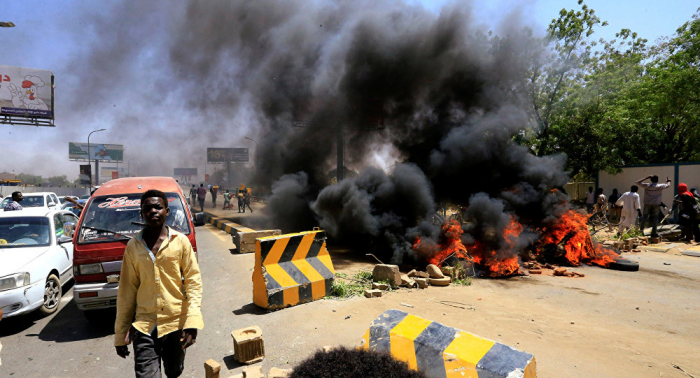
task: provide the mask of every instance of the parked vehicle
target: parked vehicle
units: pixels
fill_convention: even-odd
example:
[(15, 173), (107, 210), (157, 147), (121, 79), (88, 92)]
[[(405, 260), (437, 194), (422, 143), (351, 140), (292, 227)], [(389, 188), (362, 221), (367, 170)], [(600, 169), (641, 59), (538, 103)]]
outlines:
[(168, 177), (138, 177), (116, 179), (103, 184), (90, 198), (82, 212), (74, 239), (75, 250), (73, 263), (75, 276), (74, 299), (79, 309), (84, 311), (86, 317), (91, 318), (96, 309), (115, 307), (123, 256), (127, 242), (143, 229), (144, 224), (140, 212), (140, 200), (143, 193), (150, 189), (157, 189), (165, 192), (171, 212), (166, 221), (167, 225), (187, 236), (195, 251), (197, 251), (193, 215), (186, 205), (186, 199), (176, 181)]
[(24, 314), (38, 309), (45, 315), (55, 312), (58, 308), (62, 295), (62, 286), (73, 277), (72, 267), (73, 249), (72, 238), (78, 218), (72, 212), (51, 210), (45, 212), (38, 210), (23, 210), (0, 213), (0, 308), (3, 318)]
[[(54, 192), (35, 192), (33, 193), (22, 193), (24, 198), (20, 203), (23, 209), (36, 208), (43, 208), (46, 210), (58, 210), (60, 207), (60, 201)], [(0, 204), (0, 211), (4, 211), (4, 207), (12, 200), (11, 196), (6, 196)]]

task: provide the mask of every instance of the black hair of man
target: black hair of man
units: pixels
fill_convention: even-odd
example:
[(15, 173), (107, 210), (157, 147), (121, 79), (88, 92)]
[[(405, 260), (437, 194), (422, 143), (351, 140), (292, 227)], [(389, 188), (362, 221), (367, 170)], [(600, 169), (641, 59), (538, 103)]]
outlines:
[(638, 190), (638, 186), (636, 185), (632, 185), (631, 188), (631, 192), (637, 192)]
[(615, 187), (612, 191), (612, 194), (618, 194), (618, 191)]
[(597, 188), (595, 194), (597, 196), (601, 195), (602, 193), (603, 195), (604, 190), (603, 192), (603, 188)]
[(16, 201), (19, 196), (19, 195), (23, 194), (19, 191), (14, 191), (16, 192), (12, 192), (11, 196), (13, 201)]
[(165, 208), (168, 208), (168, 202), (167, 197), (164, 192), (154, 189), (150, 189), (143, 193), (141, 197), (141, 208), (145, 202), (147, 198), (157, 197), (158, 198), (162, 198), (165, 204)]
[(358, 377), (369, 378), (426, 378), (425, 374), (419, 371), (411, 370), (406, 363), (395, 359), (389, 353), (357, 349), (349, 349), (341, 347), (326, 352), (322, 351), (316, 352), (313, 356), (303, 361), (295, 367), (289, 376), (291, 378), (320, 378), (324, 377), (345, 378), (354, 378)]
[(593, 187), (588, 187), (588, 191), (591, 192), (593, 191)]
[(651, 175), (650, 181), (653, 183), (658, 183), (659, 177), (657, 175), (653, 175), (652, 177)]
[(203, 187), (204, 186), (203, 183), (200, 183), (200, 187)]

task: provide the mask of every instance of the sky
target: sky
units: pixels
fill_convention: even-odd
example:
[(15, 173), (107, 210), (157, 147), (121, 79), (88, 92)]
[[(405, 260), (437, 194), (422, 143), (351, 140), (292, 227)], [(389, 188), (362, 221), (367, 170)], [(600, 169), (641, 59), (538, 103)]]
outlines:
[[(176, 96), (150, 79), (150, 72), (158, 69), (159, 56), (167, 47), (158, 48), (158, 40), (169, 31), (158, 28), (162, 21), (156, 16), (144, 18), (137, 21), (153, 23), (153, 40), (142, 41), (130, 34), (130, 20), (108, 20), (111, 7), (120, 7), (118, 1), (34, 0), (4, 0), (0, 21), (13, 21), (16, 28), (0, 28), (0, 44), (4, 53), (0, 65), (17, 66), (51, 70), (56, 78), (56, 127), (41, 127), (0, 125), (0, 171), (37, 174), (46, 177), (66, 174), (71, 181), (77, 176), (79, 163), (68, 161), (68, 142), (85, 142), (90, 131), (105, 127), (108, 131), (92, 134), (91, 143), (123, 144), (125, 148), (124, 160), (132, 159), (132, 169), (141, 174), (172, 175), (172, 168), (197, 166), (202, 173), (205, 168), (205, 147), (249, 147), (254, 154), (255, 143), (242, 138), (253, 134), (243, 120), (245, 116), (234, 115), (229, 124), (215, 116), (209, 117), (193, 116)], [(698, 1), (612, 1), (590, 0), (585, 2), (603, 20), (608, 21), (609, 26), (598, 29), (595, 35), (609, 40), (622, 28), (629, 28), (652, 43), (659, 38), (672, 35), (683, 22), (688, 21), (698, 8)], [(543, 34), (548, 24), (562, 8), (578, 8), (576, 1), (532, 0), (497, 0), (493, 1), (473, 1), (472, 6), (480, 23), (496, 31), (503, 25), (506, 11), (518, 11), (524, 23), (530, 25), (536, 33)], [(129, 60), (128, 64), (89, 58), (91, 50), (100, 49), (100, 41), (107, 41), (117, 46), (145, 43), (149, 46), (136, 56), (120, 58)], [(406, 0), (439, 13), (448, 0)], [(113, 29), (95, 28), (98, 24), (112, 22)], [(207, 127), (211, 122), (219, 125), (210, 132)], [(131, 109), (139, 109), (137, 115), (130, 117)]]

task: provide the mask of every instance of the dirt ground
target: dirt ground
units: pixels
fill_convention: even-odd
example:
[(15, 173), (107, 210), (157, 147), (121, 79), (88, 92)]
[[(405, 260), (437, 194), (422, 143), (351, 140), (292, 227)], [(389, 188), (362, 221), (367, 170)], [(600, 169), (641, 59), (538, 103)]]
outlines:
[[(582, 278), (575, 278), (531, 275), (506, 279), (476, 279), (471, 286), (431, 287), (425, 290), (401, 290), (377, 299), (355, 299), (344, 302), (362, 311), (377, 314), (389, 308), (399, 309), (506, 344), (533, 354), (537, 362), (538, 377), (688, 377), (672, 365), (676, 365), (695, 376), (700, 376), (700, 360), (697, 356), (700, 345), (700, 290), (700, 258), (668, 255), (655, 252), (623, 253), (625, 258), (640, 262), (640, 272), (624, 272), (585, 266), (572, 269), (587, 275)], [(331, 251), (337, 272), (352, 274), (360, 269), (372, 269), (371, 261), (361, 262), (340, 251)], [(457, 301), (472, 309), (463, 309), (447, 306), (439, 301)], [(401, 303), (411, 304), (414, 308), (404, 307)]]

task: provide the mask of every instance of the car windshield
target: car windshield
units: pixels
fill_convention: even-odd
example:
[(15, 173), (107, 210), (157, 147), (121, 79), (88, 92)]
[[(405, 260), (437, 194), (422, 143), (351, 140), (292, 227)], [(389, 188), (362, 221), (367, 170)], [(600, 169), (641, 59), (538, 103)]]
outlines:
[[(80, 227), (78, 243), (106, 242), (135, 237), (137, 233), (143, 229), (143, 220), (140, 214), (140, 203), (141, 193), (123, 195), (95, 197), (85, 211), (84, 218)], [(189, 221), (179, 196), (175, 193), (166, 193), (169, 203), (170, 213), (166, 220), (167, 225), (184, 234), (190, 234)]]
[(5, 197), (0, 204), (0, 209), (4, 209), (5, 206), (11, 201), (11, 197), (9, 196), (7, 197)]
[(45, 203), (43, 195), (40, 195), (36, 196), (24, 196), (23, 200), (19, 203), (23, 208), (34, 207), (43, 207)]
[(5, 248), (12, 248), (26, 246), (48, 246), (50, 243), (50, 232), (49, 219), (45, 217), (2, 217), (0, 220), (0, 249)]

